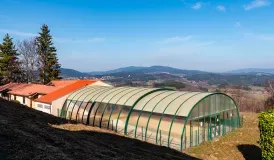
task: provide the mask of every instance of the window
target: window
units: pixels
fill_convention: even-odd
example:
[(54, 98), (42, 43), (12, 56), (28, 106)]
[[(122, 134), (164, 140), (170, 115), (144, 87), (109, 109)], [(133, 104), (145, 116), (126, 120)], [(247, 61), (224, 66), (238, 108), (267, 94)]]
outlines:
[(16, 100), (16, 95), (14, 95), (14, 100)]
[(43, 108), (42, 104), (37, 104), (38, 109), (39, 108)]
[(23, 104), (25, 104), (25, 97), (23, 97)]
[(48, 105), (44, 105), (44, 109), (50, 109), (52, 108)]

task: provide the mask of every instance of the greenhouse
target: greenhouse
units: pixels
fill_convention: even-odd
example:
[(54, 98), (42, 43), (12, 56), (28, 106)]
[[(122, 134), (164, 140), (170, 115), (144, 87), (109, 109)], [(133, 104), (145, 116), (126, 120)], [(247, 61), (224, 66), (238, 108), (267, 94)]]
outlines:
[(240, 126), (240, 119), (237, 105), (231, 97), (222, 93), (181, 92), (172, 90), (167, 88), (147, 88), (125, 87), (114, 87), (92, 86), (88, 86), (70, 94), (64, 104), (61, 111), (59, 111), (60, 116), (65, 118), (89, 125), (107, 129), (115, 131), (137, 139), (164, 146), (180, 150), (193, 146), (198, 145), (205, 141), (209, 141), (217, 137), (222, 136)]

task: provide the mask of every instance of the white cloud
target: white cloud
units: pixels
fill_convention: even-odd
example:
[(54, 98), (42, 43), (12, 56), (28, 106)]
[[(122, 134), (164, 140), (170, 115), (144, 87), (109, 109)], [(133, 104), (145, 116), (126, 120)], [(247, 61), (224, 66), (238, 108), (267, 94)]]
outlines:
[(25, 32), (17, 31), (16, 30), (2, 29), (0, 27), (0, 32), (3, 33), (8, 33), (12, 35), (15, 35), (23, 37), (32, 37), (37, 36), (37, 34)]
[(245, 33), (244, 35), (252, 38), (255, 39), (269, 41), (274, 41), (274, 34), (261, 34), (249, 33)]
[(197, 2), (196, 4), (192, 6), (193, 9), (198, 10), (202, 7), (202, 3), (201, 2)]
[(245, 11), (250, 10), (256, 8), (267, 6), (271, 5), (271, 3), (267, 0), (253, 0), (252, 2), (248, 4), (243, 6)]
[[(86, 39), (76, 39), (60, 37), (53, 37), (53, 39), (55, 42), (62, 43), (92, 43), (101, 42), (105, 41), (105, 38), (98, 37), (94, 37)], [(15, 31), (17, 30), (2, 29), (0, 27), (0, 32), (3, 33), (9, 33), (11, 36), (14, 35), (22, 37), (35, 37), (39, 35), (37, 34), (27, 32)]]
[(173, 36), (175, 37), (171, 37), (161, 41), (158, 43), (166, 44), (177, 43), (181, 43), (186, 42), (192, 39), (194, 37), (192, 36), (187, 36), (183, 37), (177, 36)]
[(237, 28), (240, 28), (242, 26), (240, 22), (236, 22), (234, 26)]
[(219, 5), (215, 8), (218, 8), (216, 9), (222, 12), (225, 12), (226, 10), (226, 8), (224, 6), (220, 5)]
[(215, 41), (208, 41), (210, 42), (204, 42), (194, 44), (197, 46), (207, 46), (212, 45), (216, 43)]

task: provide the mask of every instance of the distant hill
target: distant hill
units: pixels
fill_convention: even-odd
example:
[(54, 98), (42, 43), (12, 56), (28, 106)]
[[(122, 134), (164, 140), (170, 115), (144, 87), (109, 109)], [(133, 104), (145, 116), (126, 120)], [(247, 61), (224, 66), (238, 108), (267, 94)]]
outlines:
[(92, 76), (86, 73), (83, 73), (73, 69), (61, 68), (61, 76), (64, 77), (85, 77)]
[(125, 67), (112, 70), (106, 71), (101, 71), (87, 72), (87, 74), (94, 75), (106, 75), (115, 73), (124, 72), (130, 72), (138, 70), (145, 68), (147, 67), (132, 66), (128, 66), (130, 67)]
[(145, 67), (133, 66), (129, 66), (131, 67), (126, 67), (113, 70), (100, 72), (88, 72), (89, 74), (94, 75), (107, 75), (111, 74), (124, 72), (128, 73), (133, 72), (148, 73), (165, 72), (171, 74), (176, 74), (189, 75), (193, 75), (198, 74), (207, 73), (207, 72), (196, 70), (186, 70), (180, 69), (164, 66), (157, 66)]
[(247, 69), (242, 69), (234, 70), (226, 72), (224, 73), (227, 74), (254, 74), (252, 75), (257, 74), (274, 74), (274, 68), (267, 69), (255, 68), (245, 68)]

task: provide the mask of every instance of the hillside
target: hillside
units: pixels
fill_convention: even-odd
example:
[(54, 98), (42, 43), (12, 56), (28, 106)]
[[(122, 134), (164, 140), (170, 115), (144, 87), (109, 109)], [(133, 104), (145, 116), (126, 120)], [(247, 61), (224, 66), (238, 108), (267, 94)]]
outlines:
[(226, 72), (226, 73), (231, 74), (274, 74), (274, 69), (272, 68), (267, 69), (265, 68), (245, 68), (247, 69), (242, 69), (234, 70)]
[(157, 146), (140, 141), (113, 134), (108, 133), (109, 131), (82, 125), (70, 124), (65, 120), (50, 115), (15, 103), (0, 99), (0, 160), (11, 159), (48, 159), (52, 160), (75, 159), (136, 159), (161, 160), (170, 159), (174, 160), (185, 159), (196, 159), (185, 154), (165, 147)]
[(128, 73), (132, 73), (136, 72), (141, 73), (149, 73), (162, 72), (166, 72), (172, 74), (190, 75), (206, 73), (206, 72), (195, 70), (186, 70), (174, 68), (166, 66), (155, 66), (145, 67), (129, 66), (131, 67), (126, 67), (113, 70), (102, 72), (89, 72), (89, 74), (96, 75), (108, 75), (116, 73), (124, 72)]
[(61, 75), (63, 78), (66, 77), (86, 77), (91, 76), (89, 74), (80, 72), (76, 70), (73, 69), (61, 68)]
[(207, 82), (211, 85), (222, 84), (241, 85), (251, 85), (264, 86), (265, 82), (265, 79), (269, 79), (272, 80), (274, 79), (274, 75), (247, 75), (249, 74), (241, 75), (233, 75), (227, 74), (229, 75), (221, 74), (208, 73), (206, 74), (200, 74), (188, 76), (187, 77), (188, 80), (197, 81), (209, 81)]

